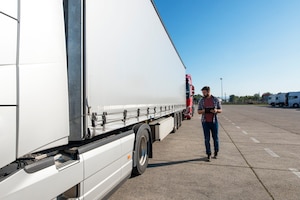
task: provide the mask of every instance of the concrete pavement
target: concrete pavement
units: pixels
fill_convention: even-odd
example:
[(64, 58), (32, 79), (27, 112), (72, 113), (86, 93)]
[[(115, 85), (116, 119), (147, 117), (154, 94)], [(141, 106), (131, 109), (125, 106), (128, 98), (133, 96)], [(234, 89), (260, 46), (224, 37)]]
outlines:
[(223, 113), (219, 117), (220, 154), (217, 160), (212, 158), (211, 162), (206, 162), (202, 128), (198, 114), (191, 120), (184, 121), (182, 126), (175, 134), (171, 134), (162, 141), (154, 143), (154, 156), (150, 161), (148, 168), (143, 175), (129, 179), (110, 199), (114, 200), (119, 199), (212, 199), (220, 200), (243, 199), (269, 200), (276, 199), (300, 199), (300, 110), (294, 109), (287, 109), (250, 105), (223, 105)]

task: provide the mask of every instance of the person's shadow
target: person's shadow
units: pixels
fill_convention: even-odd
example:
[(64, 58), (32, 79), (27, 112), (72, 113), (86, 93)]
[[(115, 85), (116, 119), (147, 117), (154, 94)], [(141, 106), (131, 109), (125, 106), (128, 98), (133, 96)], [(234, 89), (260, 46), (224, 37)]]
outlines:
[(174, 165), (186, 163), (193, 162), (201, 161), (203, 162), (207, 162), (207, 157), (201, 157), (203, 158), (192, 159), (186, 160), (174, 161), (166, 162), (156, 163), (148, 164), (148, 168), (164, 167), (165, 166)]

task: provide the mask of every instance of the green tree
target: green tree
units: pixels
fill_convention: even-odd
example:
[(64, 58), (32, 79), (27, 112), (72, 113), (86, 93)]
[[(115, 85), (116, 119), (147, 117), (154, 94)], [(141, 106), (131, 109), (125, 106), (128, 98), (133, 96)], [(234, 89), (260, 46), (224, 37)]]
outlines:
[(234, 95), (230, 95), (229, 98), (229, 102), (232, 103), (237, 103), (238, 99), (238, 97)]
[(199, 101), (202, 97), (203, 96), (199, 94), (195, 94), (197, 95), (194, 95), (194, 99), (193, 97), (194, 103), (198, 103)]
[(255, 95), (254, 93), (253, 99), (256, 101), (260, 101), (260, 95), (261, 94), (257, 93)]

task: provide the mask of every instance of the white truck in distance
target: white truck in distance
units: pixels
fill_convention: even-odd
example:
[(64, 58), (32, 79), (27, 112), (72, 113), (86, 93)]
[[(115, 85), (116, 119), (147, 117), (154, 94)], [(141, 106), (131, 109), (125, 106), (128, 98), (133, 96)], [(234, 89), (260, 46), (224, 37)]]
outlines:
[(275, 106), (276, 104), (275, 99), (276, 101), (276, 95), (270, 95), (268, 98), (268, 104), (272, 106)]
[(287, 100), (287, 106), (290, 107), (299, 108), (300, 104), (300, 92), (289, 92), (289, 94), (288, 92), (286, 96)]
[(282, 107), (284, 106), (297, 108), (300, 107), (300, 92), (289, 92), (287, 93), (279, 93), (274, 95), (270, 95), (268, 98), (268, 104), (274, 107), (274, 106), (279, 105), (277, 106)]
[(285, 105), (286, 105), (286, 93), (278, 93), (277, 95), (276, 93), (275, 100), (275, 105), (279, 105), (277, 106), (282, 107)]
[(102, 199), (110, 195), (112, 191), (132, 174), (141, 174), (146, 170), (149, 157), (152, 157), (152, 143), (157, 140), (161, 140), (172, 131), (176, 131), (181, 124), (183, 112), (186, 108), (185, 89), (185, 67), (166, 31), (151, 0), (131, 0), (127, 1), (115, 0), (104, 1), (98, 0), (0, 0), (0, 56), (0, 195), (0, 199), (11, 200), (24, 199)]

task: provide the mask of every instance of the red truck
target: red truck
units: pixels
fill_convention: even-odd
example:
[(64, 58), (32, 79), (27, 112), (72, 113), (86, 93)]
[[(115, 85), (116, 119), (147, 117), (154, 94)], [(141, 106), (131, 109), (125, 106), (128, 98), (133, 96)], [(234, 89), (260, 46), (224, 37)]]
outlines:
[(189, 119), (193, 116), (194, 113), (193, 98), (195, 91), (194, 87), (192, 83), (192, 78), (190, 74), (186, 74), (186, 110), (184, 114), (184, 118)]

